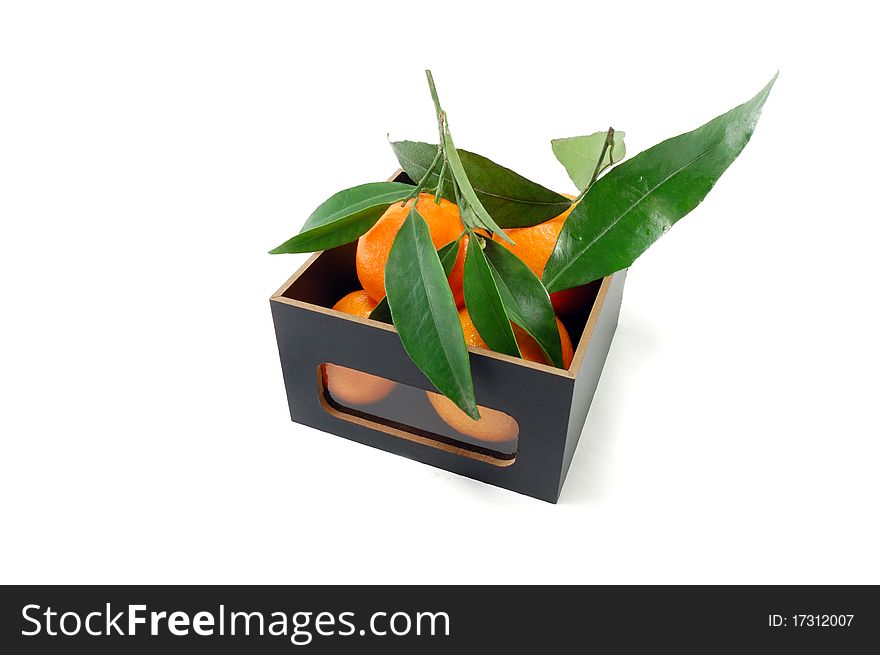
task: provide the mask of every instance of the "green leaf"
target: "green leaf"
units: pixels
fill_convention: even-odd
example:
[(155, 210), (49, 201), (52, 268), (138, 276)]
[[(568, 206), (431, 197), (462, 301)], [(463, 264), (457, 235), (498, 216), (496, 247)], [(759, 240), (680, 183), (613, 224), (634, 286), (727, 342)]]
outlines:
[(405, 199), (413, 189), (412, 185), (395, 182), (379, 182), (360, 185), (336, 193), (318, 207), (308, 218), (299, 234), (290, 239), (270, 252), (270, 254), (312, 252), (332, 248), (354, 241), (369, 230), (392, 203)]
[(469, 315), (477, 330), (489, 349), (516, 357), (521, 356), (512, 328), (490, 268), (480, 244), (481, 240), (471, 231), (464, 266), (464, 296)]
[(775, 81), (775, 77), (755, 97), (695, 130), (664, 141), (615, 167), (594, 183), (583, 199), (574, 209), (566, 222), (544, 271), (543, 280), (548, 291), (553, 292), (584, 284), (630, 266), (645, 250), (702, 201), (722, 174), (745, 147), (755, 128), (763, 105)]
[(437, 250), (437, 253), (446, 276), (448, 278), (451, 273), (458, 256), (459, 245), (462, 238), (460, 235), (458, 238)]
[(369, 316), (370, 319), (389, 324), (393, 324), (393, 322), (387, 300), (387, 294), (377, 305), (372, 311)]
[(481, 203), (464, 169), (450, 134), (446, 132), (444, 136), (444, 143), (447, 161), (450, 169), (462, 195), (462, 200), (466, 205), (460, 208), (463, 220), (466, 215), (475, 215), (479, 224), (472, 227), (482, 227), (499, 236), (511, 244), (516, 245), (508, 236), (495, 222)]
[(385, 267), (385, 288), (393, 320), (405, 350), (412, 360), (438, 390), (450, 399), (469, 416), (477, 421), (480, 417), (475, 400), (469, 360), (457, 309), (442, 266), (432, 243), (428, 226), (414, 206), (395, 238)]
[(525, 330), (540, 346), (551, 363), (559, 368), (563, 368), (561, 341), (555, 316), (548, 292), (527, 265), (509, 250), (497, 242), (486, 241), (484, 253), (492, 271), (502, 301), (511, 320)]
[[(551, 140), (551, 145), (553, 152), (557, 159), (565, 168), (569, 176), (579, 191), (584, 191), (596, 169), (606, 138), (606, 132), (602, 131), (590, 135), (556, 139)], [(600, 172), (612, 164), (619, 162), (624, 158), (626, 153), (624, 139), (625, 133), (621, 131), (614, 131), (614, 142), (610, 152), (606, 152)]]
[[(563, 213), (571, 205), (571, 200), (532, 181), (480, 155), (463, 150), (458, 150), (459, 159), (476, 194), (483, 206), (501, 228), (526, 227), (545, 222)], [(420, 180), (432, 162), (437, 150), (437, 145), (410, 141), (399, 141), (391, 144), (401, 166), (413, 180)], [(456, 198), (448, 175), (441, 191), (444, 197), (454, 202)], [(439, 180), (439, 170), (428, 177), (426, 188), (435, 188)]]
[[(441, 247), (437, 252), (446, 277), (450, 275), (458, 256), (458, 248), (462, 237), (460, 235), (457, 239)], [(378, 303), (369, 316), (370, 319), (390, 324), (393, 323), (386, 296)]]

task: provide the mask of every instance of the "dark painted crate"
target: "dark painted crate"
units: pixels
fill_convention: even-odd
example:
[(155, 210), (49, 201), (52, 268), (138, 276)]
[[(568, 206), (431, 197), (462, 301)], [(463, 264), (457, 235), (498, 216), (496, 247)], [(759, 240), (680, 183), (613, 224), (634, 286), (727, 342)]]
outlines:
[(393, 326), (328, 309), (343, 295), (359, 287), (355, 269), (355, 243), (314, 255), (271, 297), (271, 306), (291, 417), (293, 421), (475, 479), (551, 502), (557, 501), (584, 424), (617, 324), (626, 271), (621, 271), (592, 284), (591, 302), (581, 312), (562, 318), (575, 344), (575, 355), (570, 369), (562, 370), (478, 348), (469, 348), (477, 403), (507, 413), (516, 419), (520, 428), (515, 458), (511, 459), (467, 443), (458, 443), (427, 430), (412, 428), (342, 408), (324, 391), (318, 367), (328, 362), (367, 372), (424, 390), (437, 391), (408, 358)]

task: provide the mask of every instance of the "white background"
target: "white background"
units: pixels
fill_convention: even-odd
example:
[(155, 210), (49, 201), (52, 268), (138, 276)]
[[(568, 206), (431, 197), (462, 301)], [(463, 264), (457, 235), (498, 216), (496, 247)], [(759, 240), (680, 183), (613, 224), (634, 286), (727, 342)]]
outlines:
[[(222, 2), (8, 2), (0, 10), (0, 278), (3, 292), (0, 349), (0, 581), (145, 583), (454, 582), (880, 582), (877, 266), (880, 220), (877, 210), (876, 24), (856, 2), (811, 9), (807, 3), (602, 3), (456, 3)], [(488, 156), (562, 192), (571, 184), (549, 149), (549, 139), (615, 127), (626, 131), (629, 154), (698, 125), (754, 95), (779, 68), (781, 73), (752, 141), (707, 200), (630, 269), (617, 335), (559, 505), (546, 504), (290, 423), (267, 298), (305, 258), (265, 253), (296, 232), (313, 207), (340, 188), (384, 178), (397, 167), (385, 137), (431, 140), (436, 128), (422, 69), (432, 66), (458, 144)]]

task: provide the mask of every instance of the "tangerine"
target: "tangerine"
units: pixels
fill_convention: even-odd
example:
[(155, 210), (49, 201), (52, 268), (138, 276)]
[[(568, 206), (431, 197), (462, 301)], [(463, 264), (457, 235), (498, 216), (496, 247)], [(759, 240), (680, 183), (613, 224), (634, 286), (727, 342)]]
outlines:
[[(364, 289), (377, 303), (385, 297), (384, 276), (386, 263), (396, 235), (406, 219), (413, 204), (413, 199), (402, 206), (399, 202), (392, 204), (369, 231), (360, 237), (357, 244), (356, 259), (357, 275)], [(464, 229), (457, 205), (445, 199), (441, 199), (437, 204), (432, 194), (423, 193), (418, 196), (417, 209), (428, 225), (434, 247), (438, 249), (457, 239)], [(467, 236), (460, 241), (457, 259), (448, 279), (457, 305), (461, 307), (464, 303), (463, 288), (463, 275), (464, 255), (467, 244)]]
[[(530, 361), (547, 364), (547, 359), (539, 344), (524, 330), (516, 324), (511, 324), (518, 345), (523, 358)], [(466, 344), (470, 346), (488, 348), (486, 343), (479, 334), (476, 327), (470, 317), (467, 309), (463, 308), (458, 312)], [(569, 333), (563, 324), (557, 316), (556, 320), (560, 336), (564, 368), (568, 369), (573, 358), (573, 345)]]
[(505, 413), (479, 405), (481, 419), (474, 420), (457, 407), (452, 401), (443, 395), (432, 392), (426, 392), (429, 402), (444, 422), (458, 432), (479, 440), (489, 442), (501, 442), (513, 440), (518, 436), (519, 428), (518, 423), (511, 417)]
[[(358, 405), (371, 404), (383, 399), (389, 394), (395, 385), (393, 381), (336, 364), (326, 363), (323, 368), (325, 385), (335, 399), (345, 403)], [(356, 290), (343, 297), (332, 308), (336, 310), (367, 319), (378, 303), (363, 290)]]

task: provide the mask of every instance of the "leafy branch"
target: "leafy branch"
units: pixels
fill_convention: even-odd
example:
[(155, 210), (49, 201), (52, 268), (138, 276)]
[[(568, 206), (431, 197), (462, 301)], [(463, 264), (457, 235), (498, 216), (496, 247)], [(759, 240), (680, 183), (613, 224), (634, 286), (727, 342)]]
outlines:
[(613, 152), (615, 136), (615, 131), (613, 127), (609, 127), (593, 173), (591, 177), (573, 203), (581, 201), (604, 168), (613, 164), (613, 158), (607, 165), (603, 165), (606, 155)]
[(553, 292), (585, 284), (628, 267), (677, 222), (702, 202), (716, 182), (744, 149), (755, 129), (764, 104), (776, 80), (776, 76), (753, 98), (690, 132), (665, 140), (619, 165), (593, 183), (588, 194), (582, 193), (583, 201), (577, 204), (563, 227), (543, 274), (543, 281), (547, 289)]
[(442, 108), (431, 71), (426, 69), (426, 75), (437, 118), (439, 142), (434, 160), (420, 183), (427, 179), (442, 159), (441, 171), (435, 193), (435, 201), (439, 201), (439, 194), (447, 167), (451, 173), (454, 192), (463, 222), (470, 230), (485, 229), (491, 234), (497, 234), (508, 243), (515, 244), (494, 220), (479, 199), (464, 167), (459, 154), (454, 144), (449, 127), (447, 114)]

